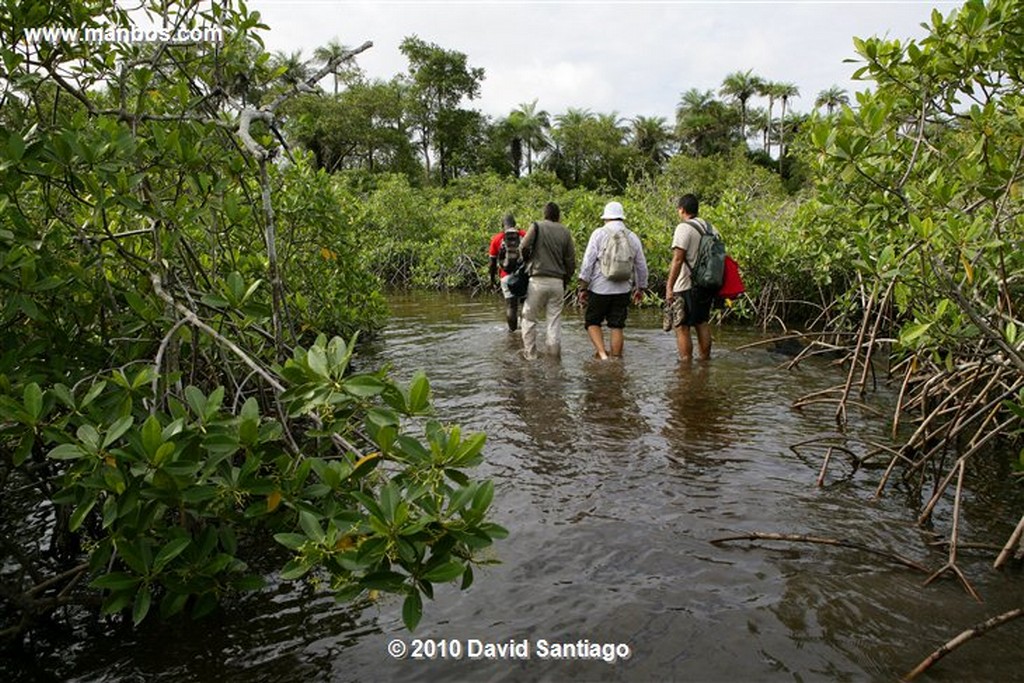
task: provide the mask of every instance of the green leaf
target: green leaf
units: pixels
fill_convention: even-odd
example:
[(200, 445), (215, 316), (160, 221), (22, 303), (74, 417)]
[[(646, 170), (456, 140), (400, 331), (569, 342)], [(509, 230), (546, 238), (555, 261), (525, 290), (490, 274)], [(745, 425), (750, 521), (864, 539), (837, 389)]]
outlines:
[(285, 564), (280, 574), (281, 580), (291, 581), (302, 577), (312, 569), (310, 565), (298, 558), (296, 558)]
[(217, 489), (212, 486), (198, 486), (192, 485), (181, 492), (181, 497), (183, 502), (195, 504), (214, 499), (217, 494)]
[(167, 592), (161, 601), (160, 610), (161, 617), (166, 618), (178, 613), (186, 606), (189, 595), (186, 593), (173, 593)]
[(409, 391), (408, 408), (411, 414), (419, 414), (425, 412), (429, 407), (430, 386), (426, 375), (419, 371), (414, 377), (410, 385)]
[(134, 421), (134, 416), (128, 415), (119, 419), (112, 424), (108, 430), (102, 442), (101, 448), (105, 449), (123, 435), (132, 425)]
[(23, 399), (25, 411), (32, 419), (30, 424), (34, 426), (38, 421), (42, 414), (43, 400), (43, 393), (38, 385), (34, 382), (26, 386), (23, 393)]
[(307, 537), (319, 543), (325, 540), (326, 535), (315, 516), (309, 512), (301, 511), (299, 515), (299, 519), (300, 525)]
[(236, 452), (240, 447), (240, 442), (236, 435), (228, 433), (211, 433), (202, 440), (203, 448), (212, 454), (219, 455), (230, 455)]
[(168, 563), (183, 552), (187, 548), (192, 541), (188, 536), (171, 540), (168, 544), (163, 547), (154, 560), (153, 566), (155, 571), (160, 571)]
[(348, 378), (344, 381), (343, 387), (346, 392), (354, 396), (364, 398), (378, 395), (383, 392), (385, 385), (382, 381), (371, 375), (356, 375)]
[(90, 424), (84, 424), (76, 430), (76, 435), (80, 441), (84, 444), (89, 451), (94, 453), (99, 451), (101, 442), (100, 434), (94, 426)]
[(259, 406), (258, 402), (254, 397), (250, 397), (244, 403), (239, 413), (239, 417), (245, 420), (254, 420), (258, 422), (260, 417)]
[(48, 457), (55, 459), (62, 460), (78, 459), (84, 456), (85, 454), (76, 444), (60, 444), (48, 453)]
[(422, 576), (424, 579), (437, 583), (445, 583), (453, 580), (461, 576), (465, 570), (464, 565), (457, 561), (449, 561), (438, 566), (432, 569)]
[(155, 454), (153, 455), (152, 462), (159, 467), (164, 464), (169, 456), (174, 453), (176, 447), (174, 443), (166, 442), (159, 446)]
[(410, 632), (415, 630), (422, 617), (423, 611), (422, 599), (418, 591), (412, 591), (406, 598), (403, 604), (402, 614), (404, 623), (406, 627)]
[(478, 528), (490, 538), (500, 540), (508, 537), (509, 533), (507, 529), (495, 523), (483, 523)]
[(8, 158), (11, 162), (15, 163), (21, 160), (24, 154), (26, 147), (25, 142), (19, 133), (12, 131), (9, 135), (7, 145)]
[(111, 594), (108, 599), (104, 603), (101, 612), (104, 616), (118, 613), (127, 607), (132, 603), (134, 595), (133, 591), (119, 591)]
[(464, 487), (454, 492), (450, 499), (448, 506), (449, 514), (452, 514), (466, 506), (469, 501), (474, 498), (477, 492), (479, 484), (475, 483)]
[(381, 510), (384, 514), (385, 521), (394, 522), (394, 511), (398, 506), (398, 502), (401, 501), (401, 496), (398, 492), (398, 488), (395, 486), (393, 481), (389, 481), (386, 485), (381, 488), (380, 498)]
[(95, 505), (96, 501), (95, 495), (78, 505), (72, 514), (69, 521), (69, 531), (75, 531), (80, 527), (86, 517)]
[(494, 492), (494, 486), (492, 481), (488, 480), (481, 484), (473, 498), (472, 507), (475, 511), (481, 514), (487, 510), (493, 500)]
[(327, 360), (325, 352), (323, 348), (314, 345), (307, 353), (306, 359), (309, 369), (316, 375), (325, 379), (329, 379), (330, 375), (327, 364)]
[(399, 573), (391, 571), (379, 571), (368, 575), (362, 578), (361, 582), (365, 587), (390, 592), (397, 592), (402, 590), (405, 585), (406, 577)]
[(80, 409), (85, 408), (87, 406), (100, 395), (105, 388), (106, 381), (100, 381), (90, 387), (89, 391), (86, 394), (79, 406)]
[(272, 536), (276, 541), (290, 550), (297, 551), (309, 540), (306, 535), (293, 533), (279, 533)]
[(210, 394), (207, 400), (203, 415), (204, 421), (208, 422), (214, 419), (222, 404), (225, 393), (225, 387), (222, 385), (215, 388)]
[(72, 393), (64, 384), (55, 384), (50, 390), (53, 395), (62, 403), (67, 407), (74, 410), (76, 407)]
[(908, 346), (927, 332), (933, 323), (930, 322), (926, 323), (916, 322), (906, 326), (901, 330), (900, 337), (901, 344)]
[(162, 433), (162, 428), (159, 421), (155, 416), (151, 415), (144, 423), (140, 431), (142, 445), (147, 456), (152, 459), (163, 442)]
[(254, 575), (250, 575), (231, 580), (232, 587), (237, 590), (243, 592), (253, 592), (261, 590), (266, 586), (266, 581), (260, 576)]
[(205, 413), (206, 402), (206, 398), (200, 389), (191, 385), (185, 388), (185, 396), (187, 401), (196, 417), (202, 419)]
[(346, 371), (356, 344), (357, 335), (355, 335), (351, 344), (346, 344), (345, 340), (339, 337), (335, 337), (331, 339), (326, 348), (330, 364), (336, 374), (340, 377)]
[(139, 577), (122, 572), (112, 572), (99, 577), (91, 582), (90, 587), (102, 590), (110, 590), (114, 591), (127, 590), (133, 588), (143, 580)]
[(13, 463), (15, 467), (22, 465), (29, 456), (35, 443), (35, 437), (34, 433), (30, 431), (26, 431), (23, 435), (18, 445), (15, 449), (13, 455)]
[(142, 622), (148, 613), (151, 605), (152, 596), (150, 587), (146, 584), (136, 595), (133, 610), (133, 622), (136, 627)]

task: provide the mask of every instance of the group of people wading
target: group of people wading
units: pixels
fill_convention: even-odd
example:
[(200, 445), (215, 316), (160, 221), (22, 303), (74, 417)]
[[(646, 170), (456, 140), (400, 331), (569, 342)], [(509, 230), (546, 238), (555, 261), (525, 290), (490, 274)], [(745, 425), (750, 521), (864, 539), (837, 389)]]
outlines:
[[(577, 266), (576, 251), (571, 232), (561, 223), (560, 208), (553, 201), (544, 206), (542, 220), (532, 222), (527, 231), (519, 228), (512, 213), (504, 217), (501, 231), (491, 237), (489, 249), (491, 287), (497, 287), (499, 281), (505, 300), (506, 319), (510, 331), (521, 330), (524, 359), (531, 360), (538, 358), (538, 323), (543, 315), (546, 322), (546, 352), (557, 357), (561, 349), (561, 317), (565, 295)], [(602, 225), (591, 233), (579, 267), (579, 304), (584, 307), (584, 326), (595, 351), (595, 358), (603, 359), (622, 357), (625, 326), (630, 300), (638, 304), (648, 285), (648, 268), (643, 246), (638, 236), (627, 228), (622, 203), (613, 201), (606, 204), (601, 216)], [(665, 330), (674, 330), (679, 358), (687, 361), (694, 355), (690, 327), (696, 328), (698, 358), (710, 358), (712, 342), (709, 321), (715, 291), (693, 285), (691, 275), (695, 266), (701, 235), (715, 230), (699, 215), (699, 201), (693, 194), (686, 194), (678, 199), (677, 210), (681, 222), (676, 226), (671, 243), (672, 258), (665, 293)], [(522, 266), (530, 276), (525, 296), (517, 296), (509, 286), (509, 276)], [(610, 347), (605, 344), (604, 325), (610, 330)]]

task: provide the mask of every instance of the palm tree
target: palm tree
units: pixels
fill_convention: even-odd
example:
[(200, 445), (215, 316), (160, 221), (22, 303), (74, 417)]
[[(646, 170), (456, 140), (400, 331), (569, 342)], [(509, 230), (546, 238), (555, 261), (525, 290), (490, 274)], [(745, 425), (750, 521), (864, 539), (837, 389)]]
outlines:
[(758, 94), (768, 98), (767, 121), (767, 125), (765, 129), (764, 145), (766, 151), (770, 156), (771, 138), (771, 133), (773, 117), (773, 109), (775, 100), (778, 94), (779, 87), (778, 84), (770, 81), (762, 81)]
[(736, 111), (715, 98), (712, 91), (702, 91), (692, 88), (682, 94), (676, 113), (676, 135), (681, 147), (693, 155), (704, 156), (727, 151), (737, 140), (734, 116)]
[(560, 160), (567, 162), (571, 165), (571, 182), (574, 187), (579, 185), (586, 148), (587, 136), (587, 125), (595, 119), (594, 114), (587, 109), (569, 108), (566, 112), (555, 117), (556, 126), (553, 132), (553, 136), (558, 146), (556, 162)]
[(504, 119), (500, 121), (500, 128), (502, 133), (507, 139), (514, 176), (519, 179), (521, 173), (524, 145), (526, 133), (523, 114), (519, 110), (514, 110)]
[[(314, 58), (324, 64), (340, 58), (344, 53), (348, 52), (350, 48), (342, 44), (336, 40), (332, 40), (325, 46), (316, 48), (314, 52)], [(334, 86), (334, 94), (338, 94), (339, 76), (337, 67), (333, 72)]]
[(731, 96), (740, 105), (741, 123), (741, 135), (744, 141), (746, 140), (746, 104), (750, 97), (758, 93), (763, 79), (752, 74), (752, 69), (745, 72), (738, 71), (728, 75), (724, 80), (719, 94)]
[(670, 155), (671, 137), (671, 132), (664, 117), (650, 117), (638, 116), (631, 121), (631, 143), (642, 155), (646, 164), (653, 170), (658, 170)]
[(849, 103), (849, 98), (845, 89), (840, 88), (838, 85), (834, 85), (830, 88), (819, 92), (815, 102), (815, 107), (826, 106), (828, 117), (831, 117), (836, 109)]
[(302, 57), (302, 51), (298, 50), (289, 54), (282, 51), (275, 52), (272, 61), (274, 67), (282, 69), (281, 78), (287, 85), (296, 85), (304, 81), (308, 75), (308, 67)]
[(597, 114), (594, 120), (597, 124), (596, 129), (602, 135), (602, 139), (606, 142), (613, 145), (622, 145), (629, 131), (626, 120), (618, 116), (617, 112)]
[[(747, 113), (747, 125), (752, 135), (761, 134), (763, 142), (768, 138), (768, 131), (770, 127), (770, 121), (766, 109), (759, 107), (749, 107)], [(765, 149), (764, 144), (761, 149)]]
[(537, 110), (537, 99), (529, 103), (520, 104), (518, 109), (514, 110), (513, 114), (517, 114), (520, 119), (520, 130), (526, 154), (527, 173), (532, 173), (533, 153), (547, 148), (549, 144), (547, 133), (551, 126), (549, 112)]
[(782, 162), (785, 151), (785, 124), (786, 106), (790, 97), (799, 97), (799, 91), (796, 85), (791, 83), (781, 83), (777, 85), (779, 89), (777, 95), (781, 101), (780, 127), (779, 130), (779, 168), (781, 174), (782, 168)]

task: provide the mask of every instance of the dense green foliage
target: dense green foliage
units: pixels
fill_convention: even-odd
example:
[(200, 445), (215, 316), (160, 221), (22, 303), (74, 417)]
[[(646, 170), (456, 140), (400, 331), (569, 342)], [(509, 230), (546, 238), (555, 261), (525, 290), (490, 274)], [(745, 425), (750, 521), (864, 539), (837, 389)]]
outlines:
[[(835, 392), (840, 427), (852, 393), (867, 393), (879, 365), (901, 386), (896, 421), (912, 412), (917, 421), (895, 457), (920, 492), (930, 472), (940, 497), (966, 460), (946, 457), (957, 447), (970, 456), (1018, 436), (1024, 412), (1022, 293), (1022, 9), (1019, 1), (970, 2), (949, 16), (933, 15), (930, 36), (919, 43), (882, 39), (857, 41), (862, 76), (875, 86), (851, 102), (836, 88), (818, 97), (827, 114), (786, 118), (796, 86), (763, 82), (748, 71), (727, 76), (722, 99), (692, 89), (683, 95), (673, 129), (661, 118), (632, 119), (574, 109), (553, 117), (526, 103), (499, 122), (462, 107), (485, 76), (462, 55), (410, 37), (403, 45), (411, 70), (388, 83), (368, 82), (341, 61), (364, 48), (323, 50), (317, 73), (296, 58), (268, 56), (259, 40), (260, 20), (239, 4), (154, 3), (148, 10), (191, 27), (211, 23), (229, 28), (221, 44), (27, 43), (23, 31), (38, 26), (98, 26), (101, 18), (130, 26), (132, 18), (109, 0), (28, 3), (2, 1), (2, 71), (0, 214), (0, 544), (14, 559), (2, 575), (3, 634), (18, 634), (54, 610), (102, 601), (105, 613), (207, 613), (226, 595), (261, 585), (247, 560), (276, 540), (284, 554), (282, 577), (325, 583), (343, 599), (376, 589), (404, 595), (406, 624), (414, 628), (435, 582), (471, 582), (479, 551), (506, 532), (486, 518), (494, 487), (462, 472), (481, 460), (485, 441), (431, 415), (427, 377), (399, 386), (383, 370), (355, 373), (349, 367), (356, 332), (374, 332), (386, 319), (382, 287), (481, 289), (487, 277), (487, 244), (508, 211), (525, 227), (555, 200), (581, 254), (607, 200), (619, 200), (646, 250), (655, 292), (667, 276), (677, 195), (693, 191), (741, 265), (749, 294), (729, 312), (765, 326), (796, 326), (843, 358), (850, 379)], [(300, 95), (303, 87), (332, 76), (346, 87), (317, 100)], [(750, 106), (756, 96), (769, 98), (767, 114)], [(764, 150), (752, 154), (745, 143), (759, 134)]]
[(884, 342), (902, 363), (907, 403), (930, 421), (936, 406), (947, 406), (951, 395), (964, 394), (953, 420), (918, 429), (908, 445), (931, 453), (934, 440), (966, 444), (968, 454), (1018, 428), (1024, 412), (1024, 341), (1019, 333), (1024, 284), (1022, 165), (1024, 158), (1024, 78), (1024, 6), (1014, 0), (994, 0), (988, 4), (973, 0), (948, 16), (932, 13), (929, 36), (920, 42), (877, 39), (855, 41), (865, 64), (858, 73), (876, 84), (875, 90), (857, 95), (857, 108), (844, 107), (837, 119), (816, 122), (809, 139), (810, 151), (816, 155), (820, 184), (814, 207), (850, 227), (836, 255), (856, 268), (858, 278), (832, 315), (832, 325), (861, 330), (857, 361), (868, 362), (874, 342)]
[[(423, 375), (400, 387), (383, 372), (351, 372), (354, 332), (379, 328), (385, 313), (380, 285), (361, 258), (369, 243), (355, 206), (326, 173), (281, 153), (279, 108), (299, 95), (297, 72), (274, 66), (259, 41), (260, 19), (240, 4), (155, 3), (140, 10), (183, 27), (221, 26), (222, 40), (169, 44), (26, 39), (32, 27), (133, 26), (135, 19), (109, 0), (0, 4), (3, 174), (0, 178), (0, 448), (1, 547), (11, 560), (3, 568), (1, 635), (14, 637), (56, 611), (101, 602), (104, 615), (129, 611), (136, 624), (152, 612), (206, 614), (224, 597), (262, 584), (246, 560), (277, 542), (293, 556), (281, 569), (286, 580), (309, 576), (347, 598), (375, 589), (404, 595), (406, 624), (414, 628), (434, 582), (471, 581), (475, 553), (505, 532), (485, 518), (493, 487), (469, 479), (461, 470), (480, 462), (484, 439), (431, 417), (429, 383)], [(323, 71), (339, 69), (344, 50)]]

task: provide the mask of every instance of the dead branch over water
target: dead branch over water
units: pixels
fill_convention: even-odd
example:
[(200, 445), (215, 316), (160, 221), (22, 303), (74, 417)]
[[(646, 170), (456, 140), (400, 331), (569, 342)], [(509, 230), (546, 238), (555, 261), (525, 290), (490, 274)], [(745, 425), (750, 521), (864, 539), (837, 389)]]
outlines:
[(1006, 623), (1024, 615), (1024, 608), (1018, 608), (996, 616), (962, 632), (936, 650), (913, 669), (901, 678), (905, 681), (912, 680), (925, 671), (938, 661), (971, 639), (978, 637)]
[(858, 550), (882, 557), (926, 574), (929, 570), (913, 560), (895, 553), (870, 547), (863, 544), (842, 539), (796, 534), (787, 534), (764, 532), (753, 532), (749, 533), (714, 539), (709, 542), (717, 544), (741, 540), (761, 540), (806, 543), (834, 546)]

